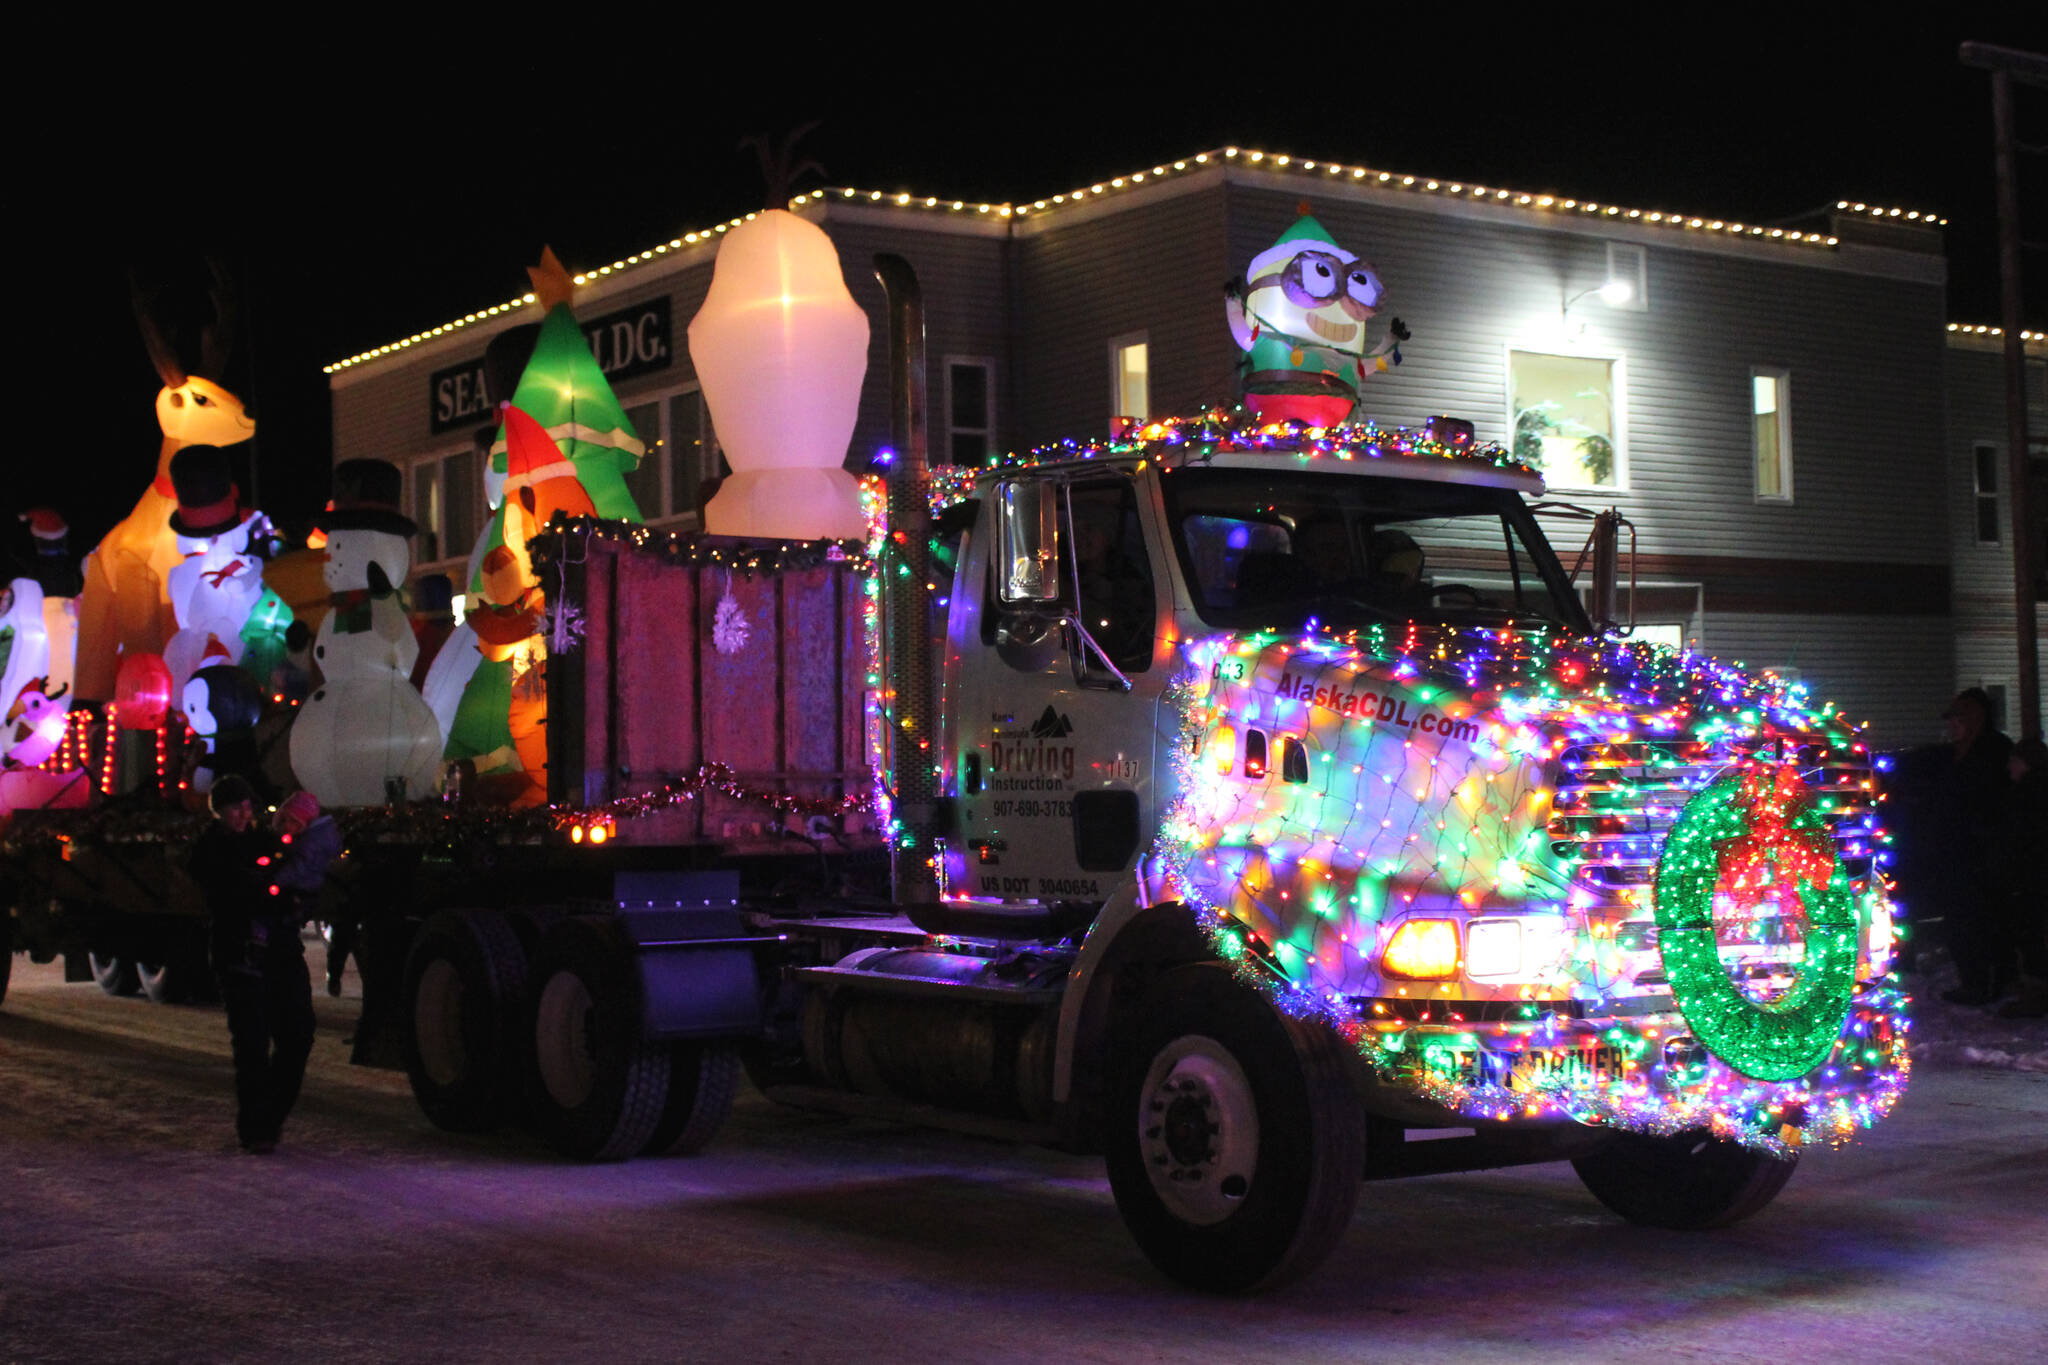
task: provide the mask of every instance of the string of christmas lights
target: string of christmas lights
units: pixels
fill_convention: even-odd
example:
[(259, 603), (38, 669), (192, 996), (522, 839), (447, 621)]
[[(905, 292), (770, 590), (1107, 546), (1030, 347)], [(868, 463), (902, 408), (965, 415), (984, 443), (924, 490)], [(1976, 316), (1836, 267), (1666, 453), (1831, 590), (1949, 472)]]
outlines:
[[(1890, 923), (1867, 752), (1831, 706), (1814, 706), (1798, 685), (1647, 645), (1562, 639), (1543, 632), (1413, 624), (1340, 634), (1225, 634), (1192, 642), (1166, 700), (1181, 715), (1180, 793), (1153, 850), (1167, 887), (1194, 907), (1218, 952), (1289, 1011), (1325, 1019), (1382, 1071), (1470, 1118), (1554, 1117), (1666, 1133), (1701, 1127), (1773, 1151), (1846, 1139), (1891, 1108), (1906, 1080), (1904, 999), (1889, 980)], [(1802, 932), (1805, 958), (1782, 997), (1762, 1001), (1731, 982), (1713, 931), (1687, 938), (1677, 905), (1651, 904), (1659, 865), (1693, 891), (1731, 886), (1752, 913), (1764, 897)], [(1732, 767), (1746, 775), (1746, 805), (1697, 794)], [(1695, 822), (1715, 836), (1700, 844), (1681, 815), (1695, 809), (1733, 816)]]

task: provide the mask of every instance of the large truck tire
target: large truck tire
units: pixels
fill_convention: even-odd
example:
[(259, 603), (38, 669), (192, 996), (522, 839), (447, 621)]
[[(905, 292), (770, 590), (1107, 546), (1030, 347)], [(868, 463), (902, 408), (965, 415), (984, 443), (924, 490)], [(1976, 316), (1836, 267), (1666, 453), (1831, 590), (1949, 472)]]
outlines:
[(702, 1149), (718, 1131), (732, 1107), (743, 1067), (733, 1045), (721, 1043), (678, 1042), (669, 1044), (669, 1077), (663, 1113), (641, 1154), (659, 1156), (693, 1155)]
[(103, 992), (113, 997), (126, 997), (136, 995), (141, 988), (140, 977), (135, 963), (131, 959), (88, 953), (88, 961), (93, 978)]
[(139, 959), (135, 963), (140, 989), (150, 1002), (157, 1004), (178, 1004), (205, 999), (211, 993), (212, 981), (207, 959), (206, 939), (202, 931), (195, 929), (189, 933), (171, 934), (161, 948), (162, 959), (155, 962)]
[(1341, 1042), (1324, 1027), (1281, 1017), (1270, 1003), (1215, 964), (1177, 968), (1158, 979), (1113, 1038), (1105, 1153), (1115, 1203), (1143, 1253), (1164, 1273), (1182, 1284), (1211, 1292), (1240, 1293), (1271, 1288), (1314, 1270), (1341, 1239), (1356, 1206), (1364, 1168), (1365, 1130)]
[(1727, 1226), (1757, 1213), (1774, 1198), (1790, 1178), (1798, 1162), (1716, 1138), (1701, 1129), (1666, 1137), (1623, 1132), (1609, 1145), (1571, 1162), (1584, 1184), (1601, 1203), (1631, 1223), (1668, 1229), (1693, 1230)]
[(561, 1154), (583, 1160), (607, 1161), (628, 1158), (647, 1148), (666, 1112), (672, 1066), (669, 1045), (645, 1039), (642, 989), (631, 942), (614, 919), (572, 916), (553, 924), (542, 934), (534, 965), (533, 1091), (535, 1123), (544, 1139)]
[(512, 927), (499, 915), (482, 911), (442, 910), (429, 917), (415, 938), (403, 970), (410, 1025), (404, 1036), (404, 1063), (416, 1100), (431, 1122), (448, 1132), (487, 1132), (516, 1115), (522, 1107), (529, 1010), (527, 957)]

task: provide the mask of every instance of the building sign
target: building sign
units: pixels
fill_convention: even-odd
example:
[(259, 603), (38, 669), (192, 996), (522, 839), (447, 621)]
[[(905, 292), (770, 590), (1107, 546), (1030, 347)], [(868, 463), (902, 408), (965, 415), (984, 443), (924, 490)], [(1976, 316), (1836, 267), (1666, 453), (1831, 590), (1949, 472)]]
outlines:
[[(581, 323), (582, 331), (602, 372), (614, 383), (669, 367), (673, 357), (670, 300), (664, 296)], [(482, 356), (432, 373), (429, 383), (431, 432), (437, 434), (486, 419), (500, 398), (488, 392)]]

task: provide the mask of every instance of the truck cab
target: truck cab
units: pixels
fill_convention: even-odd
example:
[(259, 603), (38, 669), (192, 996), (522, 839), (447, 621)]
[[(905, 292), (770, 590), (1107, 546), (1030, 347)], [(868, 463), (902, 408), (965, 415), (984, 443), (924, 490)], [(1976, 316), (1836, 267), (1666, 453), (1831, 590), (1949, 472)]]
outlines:
[[(1480, 459), (1361, 459), (1348, 447), (1321, 452), (1227, 451), (1187, 465), (1157, 454), (1046, 462), (988, 479), (959, 555), (946, 618), (941, 721), (962, 846), (948, 883), (959, 895), (995, 899), (1104, 899), (1129, 876), (1179, 791), (1175, 763), (1181, 723), (1160, 702), (1184, 667), (1183, 645), (1225, 631), (1338, 632), (1424, 620), (1582, 638), (1592, 631), (1584, 609), (1524, 498), (1542, 492), (1537, 476)], [(1249, 726), (1236, 735), (1242, 779), (1306, 783), (1316, 743)], [(1434, 727), (1437, 717), (1419, 708), (1396, 725)]]

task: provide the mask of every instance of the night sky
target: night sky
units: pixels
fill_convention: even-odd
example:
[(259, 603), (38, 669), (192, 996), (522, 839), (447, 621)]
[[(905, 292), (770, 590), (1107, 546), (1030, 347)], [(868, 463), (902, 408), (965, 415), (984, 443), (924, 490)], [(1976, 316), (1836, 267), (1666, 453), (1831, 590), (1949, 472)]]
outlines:
[[(0, 510), (46, 501), (69, 516), (80, 553), (133, 504), (154, 469), (156, 383), (129, 311), (127, 269), (171, 281), (209, 250), (240, 276), (242, 318), (235, 387), (257, 405), (259, 504), (281, 521), (306, 515), (326, 497), (330, 456), (324, 364), (515, 295), (545, 241), (576, 271), (761, 206), (764, 182), (741, 136), (822, 120), (800, 147), (826, 174), (798, 181), (985, 200), (1028, 200), (1223, 145), (1770, 225), (1821, 211), (1842, 197), (1949, 216), (1952, 320), (1996, 323), (1998, 296), (1988, 77), (1955, 61), (1962, 39), (2048, 51), (2048, 23), (2034, 6), (2011, 4), (1908, 21), (1849, 6), (1803, 20), (1793, 8), (1666, 11), (1652, 39), (1642, 10), (1571, 9), (1572, 35), (1490, 19), (1381, 21), (1366, 7), (1280, 6), (1271, 22), (1233, 24), (1163, 9), (1142, 29), (1064, 10), (964, 8), (919, 21), (902, 51), (865, 29), (806, 41), (760, 6), (746, 11), (757, 36), (619, 23), (518, 34), (344, 32), (276, 45), (201, 51), (181, 19), (124, 53), (95, 52), (72, 108), (17, 109), (37, 131), (13, 150), (17, 278), (28, 287), (22, 338), (49, 423), (14, 451), (17, 474)], [(2048, 92), (2019, 88), (2023, 136), (2048, 142)], [(2033, 254), (2027, 323), (2048, 326), (2048, 256)], [(2048, 238), (2048, 163), (2033, 159), (2030, 235)], [(205, 75), (161, 77), (158, 52), (198, 62)], [(11, 514), (0, 527), (10, 551), (24, 544)], [(981, 20), (1017, 31), (972, 37)]]

